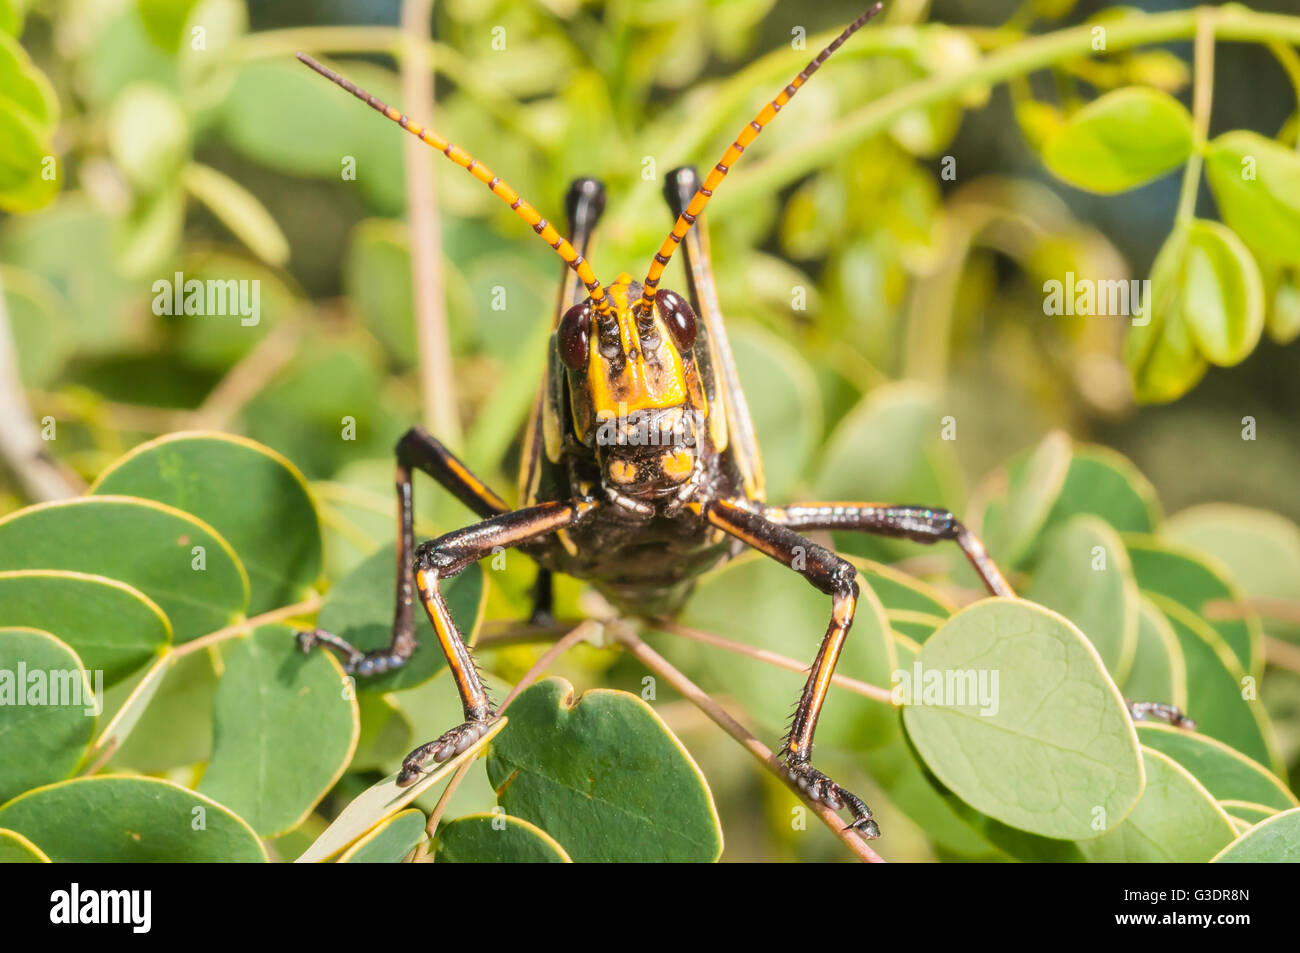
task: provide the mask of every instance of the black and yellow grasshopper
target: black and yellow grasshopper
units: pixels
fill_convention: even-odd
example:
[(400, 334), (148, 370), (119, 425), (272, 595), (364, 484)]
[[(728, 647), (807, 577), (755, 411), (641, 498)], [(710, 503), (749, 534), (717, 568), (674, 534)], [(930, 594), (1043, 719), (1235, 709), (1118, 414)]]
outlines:
[[(623, 613), (657, 617), (680, 609), (698, 574), (752, 547), (796, 571), (831, 599), (831, 617), (780, 753), (792, 780), (812, 798), (852, 813), (851, 827), (867, 838), (880, 835), (868, 806), (811, 765), (814, 732), (842, 646), (852, 624), (859, 590), (853, 565), (802, 535), (800, 531), (851, 530), (924, 542), (955, 540), (992, 594), (1010, 596), (1012, 591), (977, 539), (947, 510), (922, 506), (848, 502), (767, 505), (759, 450), (717, 300), (702, 212), (735, 161), (825, 60), (881, 8), (878, 3), (822, 50), (743, 130), (702, 182), (690, 167), (668, 173), (664, 192), (677, 221), (639, 283), (625, 272), (606, 288), (583, 257), (605, 204), (604, 188), (595, 179), (576, 179), (567, 196), (570, 241), (480, 161), (302, 53), (299, 59), (434, 147), (482, 182), (560, 255), (566, 266), (553, 328), (547, 371), (525, 433), (517, 509), (512, 509), (428, 432), (412, 427), (396, 445), (398, 514), (396, 608), (390, 647), (364, 653), (322, 629), (299, 634), (300, 646), (330, 645), (342, 653), (347, 671), (363, 676), (402, 667), (415, 651), (413, 603), (417, 594), (431, 621), (463, 701), (465, 722), (407, 755), (398, 784), (413, 783), (426, 760), (444, 761), (481, 737), (496, 715), (472, 657), (440, 594), (440, 583), (500, 547), (516, 547), (538, 562), (537, 613), (550, 613), (550, 573), (563, 572), (591, 582)], [(425, 472), (483, 518), (480, 523), (416, 546), (413, 539), (411, 471)], [(677, 247), (684, 246), (690, 300), (658, 283)]]

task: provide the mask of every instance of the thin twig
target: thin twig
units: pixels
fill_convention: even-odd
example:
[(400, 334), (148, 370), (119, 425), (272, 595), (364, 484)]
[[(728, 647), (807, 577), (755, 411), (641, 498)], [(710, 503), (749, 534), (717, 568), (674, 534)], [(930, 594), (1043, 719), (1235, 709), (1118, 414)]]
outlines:
[(212, 390), (191, 417), (191, 426), (195, 429), (222, 429), (274, 376), (294, 355), (296, 345), (302, 333), (300, 325), (291, 321), (280, 325), (270, 331), (256, 347), (232, 367)]
[[(461, 434), (451, 360), (442, 271), (442, 255), (437, 198), (434, 183), (434, 154), (422, 140), (405, 136), (405, 174), (407, 190), (415, 318), (424, 422), (446, 442), (458, 447)], [(434, 117), (433, 77), (428, 42), (431, 26), (433, 0), (404, 0), (400, 17), (406, 51), (401, 63), (402, 94), (406, 112), (431, 125)]]
[(646, 666), (667, 681), (678, 692), (698, 707), (797, 795), (848, 848), (859, 859), (872, 863), (884, 863), (883, 859), (857, 834), (844, 828), (842, 819), (826, 805), (811, 800), (795, 786), (773, 753), (692, 681), (656, 652), (627, 627), (619, 626), (608, 629), (611, 636), (624, 646)]
[[(529, 670), (517, 681), (498, 708), (498, 714), (503, 714), (516, 697), (531, 685), (561, 656), (578, 643), (587, 639), (600, 624), (593, 620), (583, 620), (543, 653)], [(463, 763), (453, 775), (444, 789), (428, 819), (425, 830), (427, 837), (432, 838), (453, 794), (467, 774), (473, 763), (472, 758)], [(419, 862), (427, 856), (428, 848), (426, 841), (421, 852), (414, 858)]]
[(173, 657), (178, 658), (226, 639), (234, 637), (259, 626), (270, 624), (297, 616), (309, 614), (319, 608), (324, 598), (319, 593), (312, 593), (309, 597), (297, 603), (275, 609), (214, 631), (176, 647), (173, 651)]
[[(666, 632), (739, 654), (795, 672), (807, 672), (808, 665), (797, 660), (777, 653), (736, 642), (721, 636), (680, 624), (670, 620), (655, 620), (652, 624)], [(832, 683), (855, 693), (889, 705), (893, 704), (891, 691), (847, 676), (833, 674)]]

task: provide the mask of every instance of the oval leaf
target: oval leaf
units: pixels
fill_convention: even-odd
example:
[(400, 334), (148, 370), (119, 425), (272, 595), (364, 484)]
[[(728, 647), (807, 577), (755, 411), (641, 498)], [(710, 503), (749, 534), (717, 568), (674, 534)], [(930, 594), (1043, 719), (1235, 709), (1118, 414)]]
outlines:
[[(1096, 650), (1068, 620), (1048, 610), (1021, 600), (986, 599), (958, 613), (925, 642), (917, 661), (923, 681), (905, 695), (904, 724), (916, 750), (940, 781), (971, 807), (1013, 827), (1054, 838), (1083, 839), (1099, 835), (1093, 824), (1100, 807), (1109, 826), (1117, 825), (1137, 800), (1144, 782), (1135, 733), (1121, 695), (1106, 674)], [(978, 687), (981, 681), (993, 694), (981, 702)], [(945, 697), (944, 683), (963, 690)]]
[(244, 570), (227, 542), (209, 526), (191, 515), (160, 503), (127, 497), (88, 497), (25, 508), (0, 520), (0, 569), (57, 569), (104, 575), (131, 585), (158, 604), (170, 621), (178, 644), (239, 621), (248, 602), (248, 581)]
[(1078, 111), (1050, 136), (1043, 149), (1043, 158), (1049, 169), (1063, 180), (1082, 189), (1105, 194), (1121, 192), (1157, 177), (1184, 163), (1192, 153), (1193, 129), (1191, 117), (1185, 107), (1167, 93), (1144, 87), (1130, 87), (1105, 94)]
[(1217, 863), (1295, 863), (1300, 862), (1300, 808), (1295, 808), (1267, 819), (1254, 826), (1212, 859)]
[(0, 863), (51, 863), (50, 859), (26, 837), (13, 831), (0, 829)]
[(387, 819), (359, 840), (339, 858), (339, 863), (399, 863), (418, 844), (425, 838), (426, 817), (419, 809), (407, 809)]
[(215, 801), (165, 780), (122, 776), (101, 776), (64, 781), (30, 791), (0, 807), (0, 826), (24, 834), (55, 862), (265, 862), (267, 857), (259, 839), (245, 821)]
[(233, 548), (249, 575), (250, 596), (248, 614), (254, 615), (297, 602), (309, 593), (321, 571), (321, 539), (318, 515), (302, 474), (280, 454), (245, 438), (215, 433), (175, 433), (138, 446), (101, 473), (90, 492), (95, 495), (131, 496), (158, 501), (195, 516), (216, 530)]
[(326, 652), (300, 653), (291, 630), (283, 626), (261, 626), (248, 635), (230, 641), (222, 654), (225, 669), (219, 681), (214, 704), (214, 751), (198, 790), (240, 812), (261, 836), (276, 836), (297, 827), (342, 775), (355, 749), (360, 728), (354, 694), (337, 661)]
[(1300, 156), (1277, 142), (1249, 131), (1238, 130), (1220, 136), (1209, 143), (1205, 161), (1207, 178), (1223, 220), (1254, 249), (1261, 254), (1286, 261), (1300, 261)]
[(64, 779), (73, 772), (89, 745), (100, 708), (80, 659), (68, 645), (47, 632), (26, 628), (0, 628), (0, 748), (5, 754), (0, 760), (0, 804), (33, 787)]
[(463, 816), (438, 828), (435, 859), (436, 863), (572, 863), (571, 859), (560, 844), (538, 827), (520, 818), (501, 813), (485, 813)]
[(1138, 724), (1138, 736), (1142, 744), (1166, 754), (1185, 768), (1219, 801), (1244, 801), (1283, 811), (1298, 807), (1300, 803), (1281, 781), (1266, 768), (1224, 744), (1196, 733), (1156, 723)]
[(510, 814), (532, 822), (554, 837), (575, 861), (715, 861), (722, 852), (722, 834), (710, 789), (694, 760), (650, 706), (634, 695), (600, 688), (576, 697), (570, 684), (555, 677), (536, 684), (517, 697), (510, 707), (510, 724), (489, 749), (487, 768), (501, 805)]

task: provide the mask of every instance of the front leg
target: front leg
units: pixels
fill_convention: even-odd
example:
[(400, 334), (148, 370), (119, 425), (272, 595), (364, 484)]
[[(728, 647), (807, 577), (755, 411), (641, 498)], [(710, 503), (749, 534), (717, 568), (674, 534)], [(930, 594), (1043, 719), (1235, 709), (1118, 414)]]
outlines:
[(735, 501), (716, 501), (704, 505), (703, 513), (711, 524), (796, 571), (832, 599), (831, 618), (797, 706), (791, 726), (779, 753), (793, 782), (810, 797), (837, 810), (847, 805), (854, 819), (849, 826), (869, 840), (881, 834), (868, 805), (811, 765), (815, 729), (845, 640), (852, 625), (859, 591), (854, 566), (837, 555)]
[(411, 752), (404, 760), (396, 782), (400, 786), (410, 785), (420, 776), (422, 763), (430, 757), (437, 763), (465, 750), (483, 735), (497, 713), (482, 682), (475, 660), (453, 620), (440, 591), (441, 582), (458, 574), (469, 564), (491, 554), (498, 547), (512, 548), (575, 525), (585, 519), (598, 504), (586, 501), (544, 503), (500, 515), (418, 546), (415, 554), (413, 572), (416, 589), (445, 655), (463, 705), (465, 722)]

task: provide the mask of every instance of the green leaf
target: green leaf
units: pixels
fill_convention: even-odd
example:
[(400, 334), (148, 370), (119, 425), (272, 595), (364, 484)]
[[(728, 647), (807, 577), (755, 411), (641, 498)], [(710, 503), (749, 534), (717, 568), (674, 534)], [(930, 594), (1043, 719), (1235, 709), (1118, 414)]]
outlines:
[(1145, 746), (1162, 752), (1184, 767), (1219, 801), (1244, 801), (1283, 811), (1300, 806), (1300, 802), (1275, 775), (1262, 765), (1223, 743), (1190, 731), (1156, 723), (1144, 723), (1137, 726), (1139, 741)]
[(136, 0), (136, 9), (148, 36), (161, 50), (173, 55), (180, 45), (186, 21), (191, 11), (197, 5), (197, 0)]
[(8, 624), (45, 630), (64, 641), (77, 653), (88, 671), (103, 670), (105, 685), (113, 685), (144, 664), (172, 641), (172, 628), (166, 616), (152, 600), (129, 585), (99, 576), (59, 571), (23, 570), (0, 573), (0, 616)]
[(1233, 580), (1252, 598), (1300, 601), (1300, 527), (1290, 520), (1276, 513), (1235, 504), (1215, 503), (1190, 507), (1173, 516), (1160, 527), (1161, 537), (1205, 553), (1211, 553), (1227, 567)]
[(522, 819), (502, 813), (484, 813), (460, 817), (438, 828), (435, 863), (572, 863), (570, 857), (557, 841), (540, 828)]
[(34, 65), (28, 54), (15, 38), (0, 31), (0, 101), (12, 107), (14, 112), (30, 120), (35, 130), (50, 131), (57, 122), (59, 117), (59, 105), (57, 97), (47, 78)]
[(1075, 445), (1063, 485), (1044, 524), (1045, 529), (1059, 525), (1075, 515), (1086, 513), (1098, 516), (1119, 532), (1152, 533), (1159, 521), (1161, 511), (1154, 488), (1142, 473), (1125, 457), (1106, 447), (1094, 445)]
[(1159, 403), (1172, 401), (1189, 391), (1205, 374), (1209, 363), (1197, 347), (1183, 313), (1185, 249), (1187, 245), (1188, 228), (1175, 228), (1160, 250), (1153, 265), (1145, 324), (1131, 326), (1125, 340), (1123, 356), (1131, 376), (1136, 397), (1140, 402)]
[(36, 208), (48, 202), (58, 187), (57, 179), (48, 179), (43, 176), (46, 158), (51, 154), (46, 134), (11, 102), (0, 99), (0, 208), (9, 211), (24, 211)]
[[(391, 640), (395, 585), (395, 548), (390, 546), (374, 553), (328, 592), (318, 616), (318, 625), (364, 651), (388, 646)], [(414, 687), (430, 679), (446, 666), (446, 660), (426, 613), (417, 603), (415, 613), (417, 649), (410, 663), (392, 672), (358, 679), (357, 686), (361, 692), (385, 692)], [(480, 564), (472, 564), (459, 574), (441, 583), (441, 592), (456, 625), (466, 640), (472, 643), (482, 618), (486, 595), (484, 575)]]
[(339, 863), (399, 863), (418, 844), (425, 838), (426, 817), (419, 809), (408, 809), (388, 818), (361, 838), (338, 859)]
[(283, 265), (288, 261), (290, 252), (288, 241), (270, 213), (254, 195), (232, 179), (212, 168), (193, 162), (184, 167), (182, 178), (186, 189), (212, 211), (248, 249), (263, 261), (273, 265)]
[(458, 770), (461, 765), (476, 758), (487, 745), (507, 724), (508, 719), (503, 717), (491, 725), (485, 735), (463, 752), (438, 765), (431, 765), (419, 779), (407, 787), (397, 787), (395, 773), (374, 785), (352, 800), (326, 829), (296, 861), (300, 863), (323, 862), (343, 851), (386, 819), (396, 814), (422, 794)]
[(234, 549), (249, 576), (250, 596), (247, 614), (254, 615), (300, 601), (311, 592), (321, 568), (321, 539), (318, 515), (302, 474), (284, 456), (242, 437), (213, 433), (173, 433), (138, 446), (101, 473), (90, 492), (94, 495), (132, 496), (158, 501), (195, 516), (216, 530)]
[(865, 559), (850, 557), (850, 561), (857, 567), (864, 580), (876, 595), (888, 613), (911, 612), (945, 618), (955, 611), (954, 607), (934, 588), (890, 566)]
[(95, 496), (32, 506), (0, 519), (0, 570), (57, 569), (110, 576), (132, 586), (154, 601), (170, 619), (176, 643), (182, 643), (239, 621), (248, 603), (248, 577), (225, 538), (197, 518), (165, 504), (128, 497)]
[(211, 799), (165, 780), (122, 776), (101, 776), (65, 781), (32, 790), (0, 806), (0, 826), (25, 835), (55, 862), (142, 862), (265, 862), (266, 853), (253, 830), (241, 818)]
[(1238, 130), (1221, 135), (1209, 143), (1205, 159), (1205, 172), (1222, 218), (1250, 247), (1263, 256), (1289, 262), (1300, 262), (1300, 157), (1292, 150), (1275, 141), (1245, 130)]
[(1031, 450), (1020, 453), (1005, 466), (993, 471), (982, 480), (972, 497), (969, 524), (999, 564), (1006, 568), (1020, 565), (1032, 554), (1034, 544), (1059, 498), (1069, 471), (1072, 454), (1070, 438), (1063, 431), (1051, 431)]
[(822, 406), (815, 379), (806, 359), (785, 341), (755, 326), (737, 324), (728, 331), (738, 371), (763, 455), (763, 462), (767, 491), (772, 499), (788, 496), (817, 446), (822, 430)]
[(628, 693), (597, 688), (577, 697), (569, 682), (550, 677), (520, 694), (510, 706), (510, 724), (489, 749), (488, 773), (506, 812), (536, 824), (555, 838), (576, 861), (715, 861), (722, 854), (722, 835), (711, 792), (695, 761), (649, 705)]
[(1217, 222), (1196, 220), (1190, 226), (1183, 258), (1181, 308), (1192, 338), (1205, 358), (1213, 364), (1230, 367), (1244, 360), (1257, 345), (1264, 326), (1264, 289), (1258, 265), (1250, 252), (1234, 232)]
[(1192, 119), (1185, 107), (1168, 94), (1151, 88), (1130, 87), (1105, 94), (1071, 116), (1046, 142), (1042, 155), (1048, 168), (1061, 179), (1079, 188), (1105, 194), (1122, 192), (1162, 175), (1185, 162), (1191, 155), (1194, 143)]
[[(1119, 823), (1137, 800), (1144, 783), (1136, 736), (1122, 698), (1107, 675), (1095, 649), (1067, 619), (1023, 600), (987, 599), (959, 612), (926, 641), (916, 663), (924, 674), (905, 701), (903, 721), (917, 751), (938, 780), (971, 807), (1013, 827), (1054, 838), (1083, 839), (1099, 835), (1092, 822), (1102, 808), (1107, 828)], [(993, 701), (983, 706), (970, 689), (983, 672)], [(962, 696), (944, 697), (943, 684), (961, 678)], [(938, 698), (925, 693), (938, 678)]]
[[(798, 574), (769, 559), (757, 555), (739, 559), (702, 578), (682, 617), (682, 622), (741, 643), (797, 659), (801, 663), (810, 663), (830, 619), (831, 599)], [(765, 662), (706, 646), (700, 656), (718, 687), (735, 698), (774, 743), (783, 732), (790, 705), (799, 698), (808, 674), (805, 670), (791, 671)], [(888, 742), (897, 724), (892, 706), (834, 686), (819, 721), (818, 744), (861, 753)], [(860, 593), (854, 624), (844, 644), (836, 672), (887, 689), (897, 662), (884, 608), (870, 588), (863, 587)]]
[(1239, 829), (1244, 830), (1280, 812), (1276, 809), (1247, 802), (1228, 800), (1220, 800), (1220, 805), (1232, 818)]
[[(1262, 630), (1257, 616), (1246, 610), (1246, 604), (1235, 583), (1214, 558), (1189, 547), (1148, 536), (1125, 535), (1124, 540), (1140, 588), (1172, 599), (1206, 621), (1219, 635), (1235, 657), (1240, 667), (1249, 673), (1259, 674), (1262, 664)], [(1211, 611), (1215, 606), (1243, 610), (1235, 617), (1221, 617), (1222, 613)]]
[(190, 121), (184, 107), (170, 90), (152, 83), (136, 82), (124, 89), (114, 100), (108, 116), (107, 138), (110, 153), (127, 178), (138, 191), (146, 194), (156, 192), (173, 183), (191, 153)]
[(51, 863), (50, 858), (23, 835), (13, 831), (0, 829), (0, 864), (17, 863)]
[(1095, 839), (1081, 842), (1078, 846), (1088, 860), (1095, 863), (1120, 862), (1205, 862), (1237, 836), (1231, 820), (1205, 789), (1187, 770), (1159, 751), (1143, 747), (1142, 754), (1146, 775), (1146, 784), (1139, 801), (1122, 823)]
[(105, 712), (112, 712), (107, 725), (87, 751), (83, 762), (88, 765), (106, 760), (106, 752), (116, 752), (142, 718), (168, 671), (173, 660), (171, 652), (167, 649), (153, 664), (136, 676), (120, 684), (106, 693), (102, 703)]
[(1257, 699), (1244, 697), (1247, 690), (1246, 676), (1221, 637), (1202, 619), (1172, 600), (1154, 593), (1147, 593), (1151, 601), (1171, 623), (1182, 649), (1186, 665), (1189, 715), (1196, 722), (1198, 731), (1225, 743), (1281, 774), (1283, 767), (1275, 749), (1266, 715)]
[(1273, 816), (1257, 824), (1215, 856), (1213, 863), (1300, 863), (1300, 807)]
[(0, 628), (0, 750), (5, 751), (0, 763), (0, 804), (28, 789), (70, 777), (90, 743), (100, 709), (90, 680), (74, 650), (51, 634), (33, 628)]
[(333, 656), (325, 652), (300, 653), (291, 630), (283, 626), (261, 626), (248, 635), (230, 641), (223, 653), (224, 671), (218, 685), (214, 705), (214, 740), (212, 756), (198, 790), (239, 812), (261, 836), (277, 836), (299, 825), (344, 773), (356, 746), (360, 726), (352, 685)]
[(1186, 712), (1188, 705), (1186, 665), (1181, 647), (1173, 628), (1161, 612), (1145, 597), (1140, 597), (1138, 636), (1132, 665), (1121, 684), (1126, 698), (1141, 701), (1166, 702)]
[(1026, 598), (1059, 612), (1076, 624), (1098, 651), (1109, 672), (1120, 682), (1126, 676), (1136, 650), (1139, 610), (1138, 590), (1124, 545), (1117, 533), (1098, 517), (1086, 514), (1072, 518), (1055, 529), (1043, 541), (1032, 585), (1025, 594)]
[[(130, 714), (125, 705), (97, 745), (106, 744), (115, 734), (120, 745), (109, 762), (116, 767), (126, 767), (144, 773), (158, 773), (175, 768), (207, 761), (211, 754), (213, 739), (212, 709), (218, 682), (213, 651), (203, 650), (163, 659), (166, 670), (147, 698), (132, 698), (131, 706), (148, 706)], [(118, 724), (118, 718), (124, 715), (135, 720), (129, 724)]]

